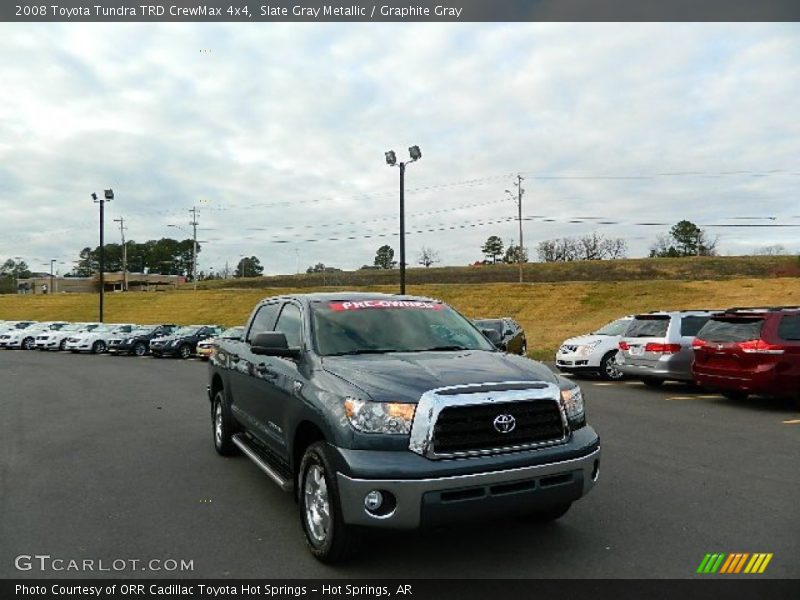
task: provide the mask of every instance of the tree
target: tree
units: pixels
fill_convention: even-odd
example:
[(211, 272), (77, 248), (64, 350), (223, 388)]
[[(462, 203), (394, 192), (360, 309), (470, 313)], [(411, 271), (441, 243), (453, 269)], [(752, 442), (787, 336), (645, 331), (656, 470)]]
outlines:
[[(127, 252), (127, 270), (163, 274), (191, 276), (192, 272), (193, 239), (187, 239), (180, 241), (169, 238), (163, 238), (159, 240), (150, 240), (144, 243), (137, 243), (131, 240), (126, 242)], [(73, 271), (74, 276), (88, 277), (99, 271), (99, 246), (93, 249), (87, 246), (81, 250), (77, 264)], [(122, 271), (122, 244), (104, 244), (104, 267), (106, 271)], [(196, 253), (200, 254), (202, 247), (198, 244)]]
[(423, 246), (420, 252), (418, 259), (418, 263), (428, 268), (434, 264), (440, 262), (440, 258), (438, 252), (430, 248)]
[(771, 256), (775, 256), (788, 255), (789, 253), (785, 246), (778, 244), (767, 246), (761, 248), (756, 251), (755, 255)]
[(257, 277), (263, 274), (263, 269), (258, 258), (254, 256), (249, 257), (243, 257), (238, 264), (235, 271), (234, 277), (238, 278)]
[(502, 240), (499, 236), (493, 235), (488, 238), (486, 242), (482, 247), (482, 253), (492, 260), (492, 264), (496, 264), (498, 256), (503, 255), (504, 245)]
[(502, 260), (505, 263), (515, 264), (521, 262), (528, 262), (528, 254), (527, 249), (523, 248), (520, 255), (520, 246), (511, 244), (506, 250), (505, 254)]
[(16, 293), (15, 287), (15, 283), (18, 279), (31, 277), (31, 273), (25, 261), (21, 259), (17, 261), (8, 258), (0, 267), (0, 293)]
[(397, 263), (393, 260), (394, 254), (394, 250), (388, 245), (383, 245), (377, 250), (374, 262), (375, 265), (383, 269), (392, 269)]
[(325, 272), (327, 267), (324, 263), (319, 262), (316, 265), (310, 266), (306, 269), (306, 273), (312, 273)]
[(627, 242), (621, 238), (608, 238), (594, 232), (577, 238), (567, 237), (540, 242), (537, 247), (537, 253), (540, 260), (544, 262), (564, 262), (580, 260), (599, 260), (624, 258), (627, 251)]
[(675, 257), (698, 256), (715, 256), (718, 239), (711, 240), (703, 229), (688, 220), (681, 220), (671, 228), (668, 235), (660, 235), (650, 250), (650, 257)]

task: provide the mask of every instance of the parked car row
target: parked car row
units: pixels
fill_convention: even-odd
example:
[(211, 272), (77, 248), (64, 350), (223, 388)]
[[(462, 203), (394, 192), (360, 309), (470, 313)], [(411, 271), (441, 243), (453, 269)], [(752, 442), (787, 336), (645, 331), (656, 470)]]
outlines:
[(776, 307), (739, 307), (722, 310), (705, 309), (652, 312), (624, 317), (611, 323), (592, 334), (566, 340), (556, 353), (556, 367), (563, 372), (573, 373), (593, 370), (606, 379), (635, 378), (652, 387), (657, 387), (668, 381), (693, 383), (733, 399), (744, 399), (753, 394), (800, 398), (800, 306), (780, 306)]
[(197, 355), (206, 360), (213, 349), (213, 341), (219, 337), (235, 338), (241, 335), (241, 327), (226, 329), (216, 325), (201, 325), (179, 326), (172, 324), (142, 325), (130, 324), (107, 324), (86, 322), (72, 323), (64, 322), (0, 321), (0, 348), (8, 349), (70, 351), (74, 353), (81, 353), (144, 356), (149, 354), (155, 357), (171, 356), (185, 359)]

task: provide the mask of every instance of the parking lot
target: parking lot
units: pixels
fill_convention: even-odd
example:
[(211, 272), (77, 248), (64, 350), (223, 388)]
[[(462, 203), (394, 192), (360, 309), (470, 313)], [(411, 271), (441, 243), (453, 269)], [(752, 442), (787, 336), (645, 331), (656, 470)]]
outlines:
[(800, 577), (800, 467), (800, 414), (791, 401), (759, 399), (736, 402), (676, 384), (652, 390), (636, 382), (607, 383), (579, 379), (586, 394), (589, 421), (601, 434), (604, 454), (599, 485), (558, 523), (542, 526), (520, 519), (473, 523), (421, 532), (376, 533), (369, 536), (367, 551), (348, 564), (334, 569), (317, 563), (304, 548), (296, 505), (244, 457), (222, 459), (212, 447), (208, 402), (205, 395), (206, 366), (203, 362), (34, 352), (6, 351), (0, 353), (0, 449), (0, 577), (82, 576), (88, 573), (16, 571), (13, 558), (22, 554), (45, 554), (66, 559), (169, 559), (194, 561), (192, 573), (123, 571), (96, 576), (295, 577), (523, 577), (527, 578), (622, 577), (692, 577), (706, 552), (766, 552), (775, 554), (763, 577)]

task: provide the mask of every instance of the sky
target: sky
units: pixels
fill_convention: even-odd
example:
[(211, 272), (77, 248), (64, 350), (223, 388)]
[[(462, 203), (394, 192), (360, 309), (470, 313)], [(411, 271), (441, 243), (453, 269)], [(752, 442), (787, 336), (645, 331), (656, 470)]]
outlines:
[(345, 270), (372, 264), (377, 248), (387, 242), (398, 254), (399, 169), (386, 166), (383, 153), (391, 148), (405, 161), (409, 146), (419, 145), (423, 157), (406, 169), (407, 263), (414, 266), (422, 246), (436, 250), (443, 265), (465, 265), (482, 258), (481, 247), (490, 234), (517, 243), (516, 203), (509, 198), (517, 173), (523, 176), (524, 241), (533, 258), (540, 240), (594, 233), (627, 239), (630, 257), (645, 256), (656, 237), (682, 218), (704, 226), (723, 254), (749, 254), (776, 243), (800, 254), (800, 227), (800, 212), (800, 24), (694, 24), (426, 23), (42, 24), (2, 23), (0, 27), (0, 250), (0, 259), (21, 256), (33, 270), (47, 271), (52, 257), (59, 273), (70, 271), (82, 247), (98, 245), (98, 208), (89, 196), (112, 187), (116, 198), (106, 206), (106, 241), (119, 242), (118, 218), (124, 217), (129, 241), (188, 236), (191, 207), (199, 208), (200, 271), (235, 265), (242, 256), (258, 256), (267, 274), (292, 273), (319, 262)]

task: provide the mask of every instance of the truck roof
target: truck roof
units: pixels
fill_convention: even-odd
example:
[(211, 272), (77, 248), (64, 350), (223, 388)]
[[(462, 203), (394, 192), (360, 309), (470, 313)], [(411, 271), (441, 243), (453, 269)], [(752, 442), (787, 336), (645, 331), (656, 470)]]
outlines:
[(320, 292), (301, 294), (290, 294), (279, 296), (268, 297), (261, 300), (261, 302), (273, 299), (280, 298), (288, 299), (291, 298), (307, 303), (316, 302), (327, 302), (341, 300), (376, 300), (385, 299), (414, 301), (433, 302), (440, 302), (438, 300), (427, 297), (407, 295), (391, 294), (372, 292), (357, 292), (343, 291), (341, 292)]

